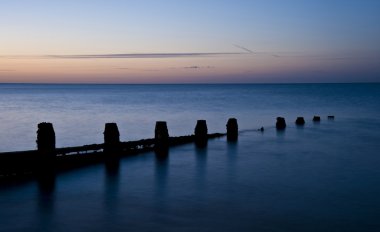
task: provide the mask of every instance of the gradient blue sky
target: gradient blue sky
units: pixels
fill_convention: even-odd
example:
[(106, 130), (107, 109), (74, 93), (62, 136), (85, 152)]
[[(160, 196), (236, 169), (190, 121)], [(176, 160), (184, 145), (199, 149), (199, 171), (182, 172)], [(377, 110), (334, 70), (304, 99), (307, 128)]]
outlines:
[(343, 82), (380, 81), (380, 1), (372, 0), (355, 1), (332, 0), (328, 1), (296, 0), (289, 1), (271, 0), (254, 1), (242, 0), (197, 0), (187, 1), (161, 0), (157, 1), (137, 0), (114, 1), (74, 0), (0, 0), (0, 82), (74, 82), (109, 83), (175, 83), (214, 82), (218, 83), (233, 82)]

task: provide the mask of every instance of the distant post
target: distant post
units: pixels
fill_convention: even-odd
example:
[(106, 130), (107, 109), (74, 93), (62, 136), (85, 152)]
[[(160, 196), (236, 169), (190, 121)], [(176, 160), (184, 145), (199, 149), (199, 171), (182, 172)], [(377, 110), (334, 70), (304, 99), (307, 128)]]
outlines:
[(155, 149), (156, 151), (160, 151), (167, 150), (169, 146), (169, 135), (167, 125), (168, 124), (164, 121), (158, 121), (156, 122), (155, 131)]
[(320, 122), (321, 120), (320, 116), (314, 116), (313, 118), (313, 122)]
[(277, 119), (276, 126), (277, 130), (283, 130), (287, 127), (286, 126), (285, 118), (281, 117), (277, 117)]
[(208, 136), (208, 132), (206, 120), (198, 120), (196, 125), (194, 133), (195, 133), (195, 143), (197, 147), (206, 147), (207, 145), (208, 139), (207, 134)]
[(305, 123), (305, 121), (303, 117), (297, 117), (296, 121), (295, 122), (297, 126), (303, 126)]
[(230, 118), (228, 121), (226, 126), (227, 130), (227, 140), (230, 141), (237, 141), (238, 137), (238, 126), (237, 119), (235, 118)]
[(120, 135), (117, 124), (115, 123), (107, 123), (105, 124), (104, 137), (104, 152), (107, 153), (115, 153), (120, 152), (121, 149), (120, 144)]

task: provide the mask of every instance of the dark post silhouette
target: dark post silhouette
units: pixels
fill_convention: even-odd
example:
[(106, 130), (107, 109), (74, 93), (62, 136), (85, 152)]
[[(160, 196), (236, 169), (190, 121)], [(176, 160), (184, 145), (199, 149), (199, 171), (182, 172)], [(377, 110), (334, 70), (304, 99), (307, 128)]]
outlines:
[(55, 134), (54, 129), (52, 123), (43, 122), (38, 124), (37, 137), (36, 144), (37, 142), (37, 149), (40, 154), (44, 156), (55, 156), (56, 142)]
[(334, 120), (335, 118), (336, 117), (331, 115), (327, 117), (329, 120)]
[(237, 119), (235, 118), (230, 118), (228, 121), (226, 126), (227, 130), (227, 140), (230, 141), (237, 141), (238, 137), (238, 126)]
[(285, 118), (281, 117), (277, 117), (277, 119), (276, 126), (277, 130), (283, 130), (287, 127), (286, 126)]
[(305, 121), (303, 117), (297, 117), (296, 121), (295, 122), (297, 126), (303, 126), (305, 123)]
[(195, 133), (195, 142), (196, 146), (201, 147), (206, 147), (207, 145), (208, 140), (207, 136), (208, 132), (206, 120), (198, 120), (196, 125), (194, 133)]
[(39, 156), (36, 160), (36, 165), (35, 165), (37, 173), (39, 177), (43, 177), (45, 179), (50, 176), (53, 176), (55, 167), (56, 153), (56, 141), (54, 129), (52, 123), (43, 122), (38, 124), (37, 137), (36, 144), (37, 142), (37, 148)]
[(116, 153), (120, 151), (120, 136), (117, 124), (115, 123), (107, 123), (105, 124), (104, 137), (104, 152), (107, 153)]
[(158, 121), (156, 122), (155, 131), (155, 149), (158, 150), (167, 150), (169, 146), (169, 135), (167, 125), (168, 124), (164, 121)]
[(320, 122), (321, 118), (320, 120), (320, 116), (314, 116), (313, 118), (313, 122)]

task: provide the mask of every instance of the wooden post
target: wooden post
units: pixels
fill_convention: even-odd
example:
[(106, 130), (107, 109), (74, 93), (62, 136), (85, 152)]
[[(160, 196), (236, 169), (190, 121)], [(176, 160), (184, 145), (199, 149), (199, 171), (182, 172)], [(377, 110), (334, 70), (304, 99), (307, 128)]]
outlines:
[(207, 134), (208, 136), (208, 132), (206, 120), (198, 120), (196, 125), (194, 133), (195, 133), (195, 144), (199, 147), (206, 147), (207, 145), (208, 139)]
[(156, 122), (155, 131), (155, 149), (158, 150), (167, 150), (169, 146), (169, 135), (167, 125), (168, 124), (164, 121), (158, 121)]
[(320, 120), (320, 116), (314, 116), (313, 119), (314, 122), (320, 122), (321, 118)]
[(237, 141), (238, 137), (238, 126), (237, 119), (235, 118), (230, 118), (228, 121), (226, 126), (227, 130), (227, 140), (230, 141)]
[(47, 176), (51, 176), (54, 172), (55, 168), (56, 152), (56, 141), (54, 129), (52, 123), (43, 122), (38, 124), (37, 137), (36, 144), (37, 142), (37, 148), (39, 155), (36, 160), (35, 168), (40, 177)]
[(40, 154), (45, 156), (55, 156), (56, 142), (54, 129), (52, 123), (43, 122), (38, 124), (37, 137), (36, 144), (37, 142), (37, 149)]
[(104, 152), (107, 153), (115, 153), (120, 152), (120, 136), (117, 124), (115, 123), (107, 123), (105, 124), (104, 137)]
[(297, 126), (303, 126), (305, 123), (305, 121), (303, 117), (297, 117), (296, 121), (295, 122)]
[(287, 127), (286, 126), (285, 118), (281, 117), (277, 117), (277, 119), (276, 126), (277, 130), (283, 130)]

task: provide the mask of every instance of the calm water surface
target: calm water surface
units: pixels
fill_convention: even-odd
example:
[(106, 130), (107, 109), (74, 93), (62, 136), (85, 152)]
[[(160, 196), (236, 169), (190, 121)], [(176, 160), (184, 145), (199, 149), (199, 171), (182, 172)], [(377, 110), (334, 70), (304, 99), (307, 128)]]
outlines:
[[(34, 148), (36, 124), (41, 121), (50, 121), (54, 123), (59, 146), (101, 142), (104, 122), (117, 121), (123, 140), (153, 137), (155, 120), (167, 120), (172, 135), (192, 134), (197, 119), (206, 118), (211, 132), (224, 131), (227, 118), (233, 116), (238, 118), (241, 134), (237, 143), (227, 143), (224, 138), (210, 141), (206, 149), (197, 149), (191, 144), (171, 149), (167, 158), (160, 158), (151, 153), (122, 159), (118, 168), (110, 169), (103, 165), (91, 166), (57, 175), (53, 185), (45, 186), (33, 180), (9, 184), (0, 183), (0, 231), (243, 231), (378, 231), (380, 227), (380, 142), (380, 84), (354, 84), (332, 85), (200, 85), (127, 86), (47, 85), (0, 85), (0, 147), (2, 151)], [(289, 125), (283, 134), (276, 131), (273, 127), (276, 116), (285, 116)], [(296, 116), (304, 116), (306, 120), (305, 128), (297, 128), (293, 123)], [(318, 124), (311, 123), (313, 114), (320, 114), (323, 120)], [(336, 115), (336, 119), (332, 121), (325, 119), (328, 114)], [(267, 129), (263, 133), (253, 130), (262, 126)]]
[(0, 151), (35, 149), (37, 124), (44, 121), (53, 122), (56, 133), (58, 147), (102, 143), (104, 126), (106, 122), (118, 122), (122, 140), (135, 140), (154, 136), (155, 121), (164, 120), (168, 122), (170, 135), (183, 135), (192, 133), (197, 119), (207, 119), (209, 132), (223, 132), (228, 117), (238, 117), (240, 129), (249, 129), (273, 126), (276, 116), (283, 116), (292, 121), (298, 116), (303, 116), (310, 119), (313, 115), (318, 114), (324, 116), (332, 114), (340, 118), (367, 119), (378, 117), (380, 102), (380, 84), (340, 84), (292, 85), (22, 85), (0, 84)]

